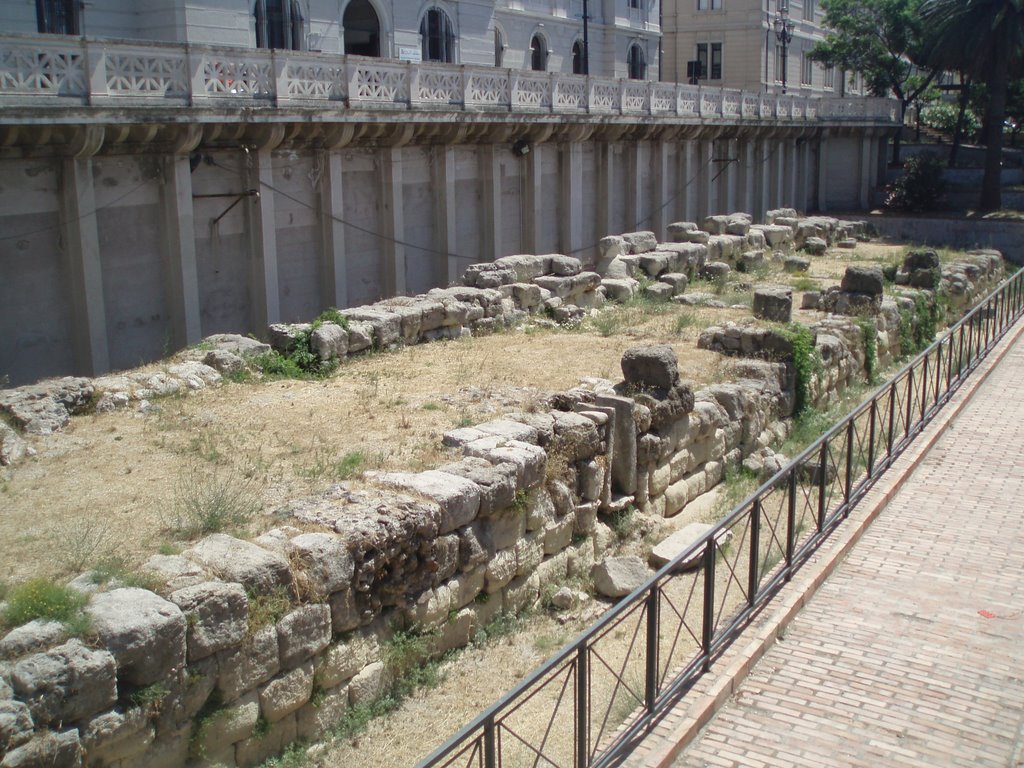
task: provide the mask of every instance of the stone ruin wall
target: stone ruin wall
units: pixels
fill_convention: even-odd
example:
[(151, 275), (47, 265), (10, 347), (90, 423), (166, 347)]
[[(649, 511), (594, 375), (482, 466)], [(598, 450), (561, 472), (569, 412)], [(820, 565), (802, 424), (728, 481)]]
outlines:
[[(255, 765), (298, 739), (314, 740), (328, 731), (349, 707), (372, 701), (391, 685), (383, 648), (397, 627), (428, 630), (434, 653), (464, 646), (499, 613), (520, 613), (571, 577), (584, 577), (613, 547), (607, 516), (631, 504), (648, 514), (673, 516), (718, 483), (727, 467), (748, 466), (769, 474), (775, 469), (769, 446), (785, 437), (795, 389), (783, 337), (764, 326), (729, 324), (704, 331), (700, 344), (735, 356), (736, 380), (692, 391), (678, 376), (674, 360), (656, 350), (623, 357), (624, 383), (596, 381), (556, 396), (549, 412), (521, 413), (445, 433), (444, 443), (461, 450), (462, 459), (432, 471), (368, 473), (368, 484), (337, 486), (322, 496), (296, 500), (274, 515), (276, 527), (252, 541), (212, 534), (178, 556), (154, 555), (144, 567), (165, 585), (155, 592), (126, 586), (94, 593), (88, 605), (95, 642), (64, 638), (60, 624), (37, 621), (11, 631), (0, 642), (0, 745), (3, 766)], [(605, 239), (597, 272), (565, 256), (516, 256), (468, 268), (463, 286), (344, 311), (350, 326), (320, 325), (313, 333), (313, 349), (323, 357), (490, 330), (542, 311), (565, 323), (611, 298), (619, 301), (640, 291), (683, 298), (687, 282), (713, 264), (737, 266), (756, 252), (779, 259), (811, 240), (846, 239), (859, 228), (830, 219), (797, 219), (783, 210), (768, 227), (752, 227), (744, 217), (711, 217), (701, 225), (673, 225), (676, 242), (657, 244), (649, 232)], [(57, 430), (81, 401), (92, 400), (102, 409), (143, 406), (156, 395), (209, 385), (266, 345), (239, 337), (214, 337), (212, 349), (158, 371), (86, 380), (66, 379), (0, 393), (0, 405), (28, 431)], [(858, 320), (832, 313), (812, 327), (824, 366), (811, 387), (813, 401), (824, 404), (864, 370), (864, 349)], [(945, 269), (941, 278), (957, 315), (999, 278), (999, 257), (983, 252)], [(899, 304), (878, 295), (876, 320), (880, 363), (899, 356)], [(292, 607), (278, 620), (255, 626), (249, 608), (285, 593)], [(286, 351), (297, 327), (271, 327), (271, 343)], [(159, 702), (140, 707), (146, 691), (159, 693)]]

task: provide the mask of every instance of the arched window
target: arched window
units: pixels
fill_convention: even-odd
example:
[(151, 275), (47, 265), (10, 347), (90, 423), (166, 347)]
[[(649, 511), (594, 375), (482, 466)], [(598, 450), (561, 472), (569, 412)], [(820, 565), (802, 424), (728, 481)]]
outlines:
[(646, 78), (646, 63), (644, 53), (639, 44), (634, 43), (630, 47), (627, 56), (628, 77), (631, 79), (641, 80)]
[(501, 31), (495, 26), (494, 33), (494, 67), (502, 67), (505, 48), (504, 40)]
[(298, 0), (256, 0), (254, 12), (256, 27), (257, 48), (302, 50), (303, 20)]
[(423, 60), (450, 63), (454, 63), (455, 57), (455, 40), (454, 29), (448, 16), (442, 9), (434, 7), (428, 10), (421, 22), (420, 31)]
[(377, 57), (381, 56), (380, 47), (380, 25), (378, 16), (369, 0), (351, 0), (345, 10), (342, 22), (344, 30), (344, 54)]
[(531, 57), (531, 69), (534, 71), (547, 71), (548, 53), (546, 41), (539, 35), (534, 35), (531, 41), (530, 47)]
[(578, 40), (573, 43), (572, 50), (572, 73), (578, 75), (587, 74), (583, 45), (581, 41)]
[(78, 4), (75, 0), (36, 0), (37, 20), (37, 28), (40, 33), (46, 33), (70, 35), (75, 35), (79, 34), (76, 8)]

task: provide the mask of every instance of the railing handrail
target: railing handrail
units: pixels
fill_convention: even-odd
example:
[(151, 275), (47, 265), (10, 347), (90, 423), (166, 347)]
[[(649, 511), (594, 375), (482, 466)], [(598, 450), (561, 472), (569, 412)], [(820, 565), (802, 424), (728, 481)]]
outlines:
[[(759, 587), (748, 608), (741, 610), (710, 648), (702, 649), (708, 667), (712, 653), (734, 640), (749, 613), (771, 599), (778, 587), (849, 511), (852, 506), (889, 466), (1004, 334), (1007, 328), (1021, 317), (1024, 303), (1024, 271), (1023, 267), (979, 301), (975, 306), (928, 347), (899, 369), (895, 375), (877, 388), (843, 418), (725, 515), (705, 534), (608, 610), (593, 624), (563, 647), (496, 702), (476, 717), (420, 763), (421, 767), (432, 766), (455, 750), (481, 738), (480, 729), (494, 723), (500, 714), (567, 660), (588, 648), (588, 643), (619, 618), (634, 610), (678, 570), (682, 563), (690, 561), (700, 552), (713, 553), (722, 535), (765, 497), (795, 476), (815, 454), (823, 454), (832, 440), (845, 430), (850, 431), (858, 418), (887, 395), (893, 397), (899, 382), (909, 381), (908, 396), (913, 403), (912, 372), (937, 354), (937, 371), (941, 373), (942, 353), (945, 348), (952, 359), (956, 336), (960, 335), (959, 367), (955, 380), (947, 367), (947, 388), (940, 394), (936, 387), (935, 402), (927, 409), (931, 383), (925, 378), (920, 420), (905, 425), (906, 433), (899, 443), (889, 443), (885, 458), (870, 466), (854, 493), (853, 478), (848, 475), (844, 492), (846, 499), (811, 539), (801, 547), (799, 555)], [(702, 657), (697, 657), (654, 699), (661, 704), (676, 690)], [(985, 324), (982, 345), (972, 338), (967, 349), (969, 360), (963, 366), (964, 328), (979, 326), (978, 318)], [(626, 734), (634, 734), (664, 707), (657, 706), (627, 727)], [(613, 750), (597, 757), (591, 765), (602, 765), (615, 754)], [(992, 302), (1002, 307), (996, 319), (992, 319)], [(1004, 297), (1012, 293), (1013, 305), (1008, 309)], [(612, 745), (621, 745), (625, 739), (617, 738)]]
[[(129, 104), (179, 106), (222, 105), (229, 102), (258, 106), (328, 106), (333, 109), (344, 103), (349, 109), (404, 108), (414, 111), (438, 110), (440, 104), (415, 92), (419, 73), (448, 71), (461, 77), (460, 94), (444, 104), (444, 108), (478, 112), (517, 110), (577, 115), (586, 112), (741, 121), (775, 119), (803, 122), (840, 122), (848, 120), (892, 123), (891, 99), (844, 99), (822, 96), (775, 96), (733, 89), (644, 80), (636, 80), (435, 62), (414, 62), (307, 51), (270, 50), (205, 44), (9, 33), (0, 36), (0, 63), (0, 105), (62, 106), (69, 103), (102, 106)], [(496, 73), (500, 81), (497, 98), (470, 100), (470, 79), (486, 73)], [(555, 97), (558, 87), (577, 86), (586, 82), (581, 102), (561, 108)], [(357, 70), (393, 74), (403, 82), (359, 84), (354, 76)], [(514, 90), (517, 83), (533, 82), (542, 90), (527, 104), (517, 105)], [(615, 90), (617, 97), (611, 105), (592, 101), (595, 87)], [(321, 71), (290, 75), (289, 69), (305, 68), (340, 70), (345, 77), (328, 79)], [(119, 70), (111, 68), (111, 57), (151, 65)], [(645, 92), (643, 107), (627, 106), (626, 96), (639, 88)], [(749, 98), (751, 104), (768, 104), (767, 113), (745, 114), (743, 106)], [(669, 108), (656, 107), (652, 97), (657, 89), (660, 104), (670, 90), (673, 96)], [(681, 109), (681, 103), (690, 97), (695, 101), (693, 111)], [(793, 104), (801, 104), (800, 117), (794, 118)], [(262, 67), (258, 76), (245, 67)]]

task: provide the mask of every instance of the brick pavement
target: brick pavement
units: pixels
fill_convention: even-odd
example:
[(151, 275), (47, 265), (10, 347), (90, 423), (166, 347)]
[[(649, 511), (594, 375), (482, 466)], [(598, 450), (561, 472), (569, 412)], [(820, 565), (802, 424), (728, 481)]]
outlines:
[[(672, 764), (679, 768), (711, 766), (999, 766), (1024, 766), (1024, 336), (1018, 335), (958, 416), (927, 452), (900, 490), (803, 607), (722, 708)], [(667, 765), (665, 750), (649, 764)]]

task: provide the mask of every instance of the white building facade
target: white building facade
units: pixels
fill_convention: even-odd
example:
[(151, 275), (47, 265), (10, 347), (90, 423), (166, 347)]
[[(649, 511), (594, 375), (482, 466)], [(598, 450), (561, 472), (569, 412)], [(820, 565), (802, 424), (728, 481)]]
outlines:
[[(97, 0), (87, 3), (71, 0), (0, 0), (0, 28), (6, 33), (42, 33), (99, 38), (291, 50), (542, 71), (583, 74), (585, 66), (584, 0), (273, 0)], [(658, 80), (659, 0), (587, 0), (587, 37), (590, 75)]]

